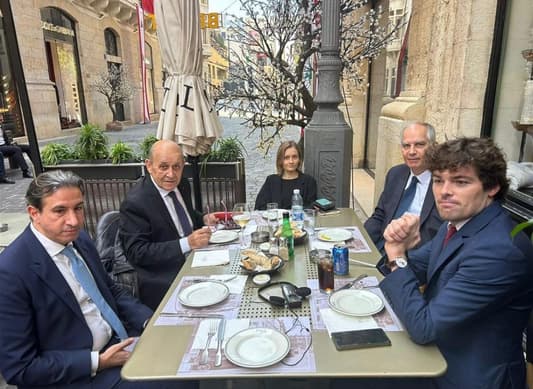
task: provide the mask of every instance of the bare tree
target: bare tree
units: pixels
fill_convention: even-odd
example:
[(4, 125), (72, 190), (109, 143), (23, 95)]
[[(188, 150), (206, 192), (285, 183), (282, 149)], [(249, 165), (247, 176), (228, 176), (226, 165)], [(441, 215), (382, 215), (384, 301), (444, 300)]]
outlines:
[(112, 112), (113, 122), (118, 121), (116, 104), (121, 104), (129, 100), (133, 94), (133, 89), (127, 78), (127, 67), (111, 64), (106, 72), (99, 73), (95, 82), (91, 85), (94, 90), (104, 95), (106, 98), (108, 106)]
[[(243, 16), (232, 15), (233, 21), (228, 29), (230, 56), (229, 78), (225, 88), (218, 91), (219, 106), (240, 117), (251, 130), (261, 132), (259, 147), (266, 152), (286, 125), (307, 126), (316, 108), (313, 98), (311, 82), (313, 67), (320, 45), (320, 29), (321, 6), (320, 1), (308, 0), (240, 0)], [(368, 0), (341, 0), (341, 48), (340, 53), (345, 75), (359, 87), (366, 88), (365, 76), (360, 70), (360, 66), (376, 56), (394, 36), (399, 26), (388, 27), (388, 20), (384, 24), (381, 17), (388, 17), (388, 13), (383, 14), (380, 9), (362, 10)]]

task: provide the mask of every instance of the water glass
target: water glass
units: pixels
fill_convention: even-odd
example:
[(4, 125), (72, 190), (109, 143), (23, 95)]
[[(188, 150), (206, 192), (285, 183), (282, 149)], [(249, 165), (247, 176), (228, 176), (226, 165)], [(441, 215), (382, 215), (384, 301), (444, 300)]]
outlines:
[(311, 237), (315, 234), (316, 214), (317, 211), (314, 209), (304, 209), (304, 228)]
[(272, 230), (273, 234), (278, 226), (278, 203), (274, 202), (270, 203), (267, 203), (266, 214), (269, 225)]

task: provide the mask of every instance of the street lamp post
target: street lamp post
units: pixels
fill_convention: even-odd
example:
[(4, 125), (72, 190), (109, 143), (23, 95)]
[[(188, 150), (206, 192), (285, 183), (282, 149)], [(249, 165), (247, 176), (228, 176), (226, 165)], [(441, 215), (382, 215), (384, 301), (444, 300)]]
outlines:
[(339, 55), (340, 13), (340, 0), (323, 0), (323, 9), (321, 21), (322, 27), (322, 39), (318, 64), (318, 90), (315, 100), (317, 107), (309, 124), (305, 129), (305, 171), (317, 180), (319, 197), (324, 197), (334, 201), (338, 207), (349, 207), (350, 201), (350, 183), (353, 134), (338, 106), (343, 100), (340, 90), (340, 73), (342, 69), (342, 65)]

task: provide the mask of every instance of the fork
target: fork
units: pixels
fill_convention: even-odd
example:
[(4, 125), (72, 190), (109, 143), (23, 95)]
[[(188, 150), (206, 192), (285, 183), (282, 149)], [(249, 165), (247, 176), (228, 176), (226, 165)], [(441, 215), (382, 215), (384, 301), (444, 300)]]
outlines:
[(208, 350), (211, 340), (216, 333), (217, 329), (217, 321), (213, 320), (210, 321), (210, 322), (207, 341), (202, 353), (201, 356), (200, 364), (203, 365), (208, 364)]

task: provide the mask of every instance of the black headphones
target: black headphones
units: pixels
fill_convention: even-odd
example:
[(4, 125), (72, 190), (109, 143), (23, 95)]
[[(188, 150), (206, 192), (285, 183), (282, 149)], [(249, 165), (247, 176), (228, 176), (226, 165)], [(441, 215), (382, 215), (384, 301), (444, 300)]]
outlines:
[[(285, 281), (280, 282), (272, 283), (259, 288), (258, 295), (261, 299), (275, 306), (293, 308), (300, 308), (304, 299), (312, 293), (309, 287), (297, 287), (293, 284)], [(281, 292), (281, 297), (278, 293), (266, 294), (267, 290), (272, 292), (280, 290)]]

